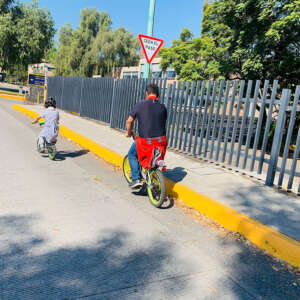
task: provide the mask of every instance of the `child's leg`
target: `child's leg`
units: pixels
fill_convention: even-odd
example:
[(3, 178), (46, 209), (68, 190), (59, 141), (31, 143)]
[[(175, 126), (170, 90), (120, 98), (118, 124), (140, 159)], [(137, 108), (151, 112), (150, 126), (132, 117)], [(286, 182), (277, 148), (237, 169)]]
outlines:
[(39, 145), (41, 150), (43, 150), (45, 148), (45, 144), (44, 137), (40, 136), (39, 137)]

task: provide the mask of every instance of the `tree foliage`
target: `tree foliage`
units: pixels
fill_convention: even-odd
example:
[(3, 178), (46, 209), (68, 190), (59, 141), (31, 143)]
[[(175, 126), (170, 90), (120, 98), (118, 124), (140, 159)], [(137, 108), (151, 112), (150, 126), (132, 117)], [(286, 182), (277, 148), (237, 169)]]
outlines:
[[(204, 6), (201, 37), (187, 41), (183, 38), (179, 41), (175, 41), (171, 48), (162, 50), (163, 62), (163, 67), (170, 65), (176, 66), (177, 73), (184, 79), (195, 79), (195, 78), (224, 76), (225, 78), (252, 79), (278, 79), (282, 86), (299, 83), (300, 71), (300, 0), (216, 0), (211, 3), (206, 2)], [(182, 59), (177, 61), (180, 52)]]
[(34, 1), (30, 4), (27, 5), (19, 3), (13, 0), (0, 0), (0, 68), (10, 73), (16, 72), (24, 75), (28, 64), (40, 62), (44, 57), (46, 52), (51, 48), (53, 41), (53, 37), (55, 33), (53, 21), (48, 10), (39, 8), (36, 1)]
[(112, 21), (109, 15), (94, 8), (88, 8), (81, 11), (79, 28), (73, 30), (69, 24), (61, 28), (59, 34), (59, 44), (55, 62), (57, 74), (67, 76), (85, 76), (90, 77), (94, 75), (109, 76), (114, 75), (118, 68), (125, 66), (136, 64), (138, 59), (137, 52), (139, 45), (138, 40), (127, 30), (122, 27), (120, 27), (115, 30), (111, 28)]
[(193, 34), (187, 29), (183, 29), (180, 35), (180, 39), (173, 41), (172, 47), (168, 48), (164, 48), (159, 52), (162, 59), (161, 66), (164, 71), (171, 66), (175, 69), (176, 74), (180, 76), (181, 79), (186, 80), (198, 80), (210, 78), (222, 78), (219, 61), (226, 49), (220, 48), (216, 49), (216, 44), (212, 37), (202, 37), (192, 38)]

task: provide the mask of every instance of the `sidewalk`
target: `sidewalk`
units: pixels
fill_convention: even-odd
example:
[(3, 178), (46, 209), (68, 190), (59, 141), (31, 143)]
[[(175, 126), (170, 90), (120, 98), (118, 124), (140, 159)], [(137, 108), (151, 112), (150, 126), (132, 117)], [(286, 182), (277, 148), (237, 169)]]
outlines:
[[(257, 182), (241, 175), (202, 161), (193, 159), (187, 156), (168, 151), (166, 161), (168, 168), (165, 174), (168, 178), (183, 185), (232, 209), (264, 224), (295, 240), (300, 241), (300, 202), (297, 198), (280, 193)], [(123, 133), (117, 131), (109, 128), (109, 126), (100, 124), (92, 120), (88, 120), (60, 110), (61, 124), (81, 135), (91, 140), (124, 156), (127, 152), (132, 142), (132, 139), (126, 139)], [(42, 107), (37, 105), (23, 105), (21, 106), (38, 113), (42, 112)], [(224, 217), (220, 216), (222, 225), (230, 229), (228, 217)], [(249, 235), (257, 234), (255, 226), (249, 225)], [(270, 254), (283, 258), (276, 254), (279, 250), (273, 244), (274, 251)], [(293, 251), (296, 249), (300, 250), (300, 244), (295, 241)], [(296, 264), (300, 269), (300, 260)], [(291, 254), (297, 256), (300, 252)], [(263, 242), (268, 244), (267, 240)], [(260, 238), (266, 238), (266, 236)]]

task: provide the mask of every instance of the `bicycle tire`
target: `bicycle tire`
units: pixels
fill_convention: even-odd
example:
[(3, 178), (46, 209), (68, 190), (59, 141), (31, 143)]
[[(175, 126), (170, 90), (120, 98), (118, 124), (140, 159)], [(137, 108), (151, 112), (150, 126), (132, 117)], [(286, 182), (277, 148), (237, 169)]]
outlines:
[(163, 174), (161, 170), (157, 169), (158, 170), (154, 170), (150, 171), (150, 174), (151, 186), (147, 185), (147, 191), (149, 199), (152, 205), (153, 205), (157, 208), (160, 208), (164, 202), (166, 197), (166, 188)]
[(126, 155), (123, 160), (123, 174), (128, 184), (132, 182), (131, 175), (131, 171), (128, 158), (128, 155)]
[(48, 149), (48, 155), (51, 160), (55, 160), (56, 154), (56, 147), (54, 146), (49, 146)]

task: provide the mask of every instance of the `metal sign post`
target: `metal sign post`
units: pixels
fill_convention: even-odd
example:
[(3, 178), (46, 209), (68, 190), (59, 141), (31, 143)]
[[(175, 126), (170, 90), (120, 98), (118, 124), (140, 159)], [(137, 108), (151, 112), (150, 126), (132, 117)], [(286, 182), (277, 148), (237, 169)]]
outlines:
[[(148, 30), (147, 32), (148, 36), (152, 36), (153, 34), (154, 21), (155, 9), (156, 0), (150, 0), (149, 16), (148, 23)], [(150, 64), (145, 61), (144, 70), (143, 78), (147, 78), (149, 77), (150, 69)]]

